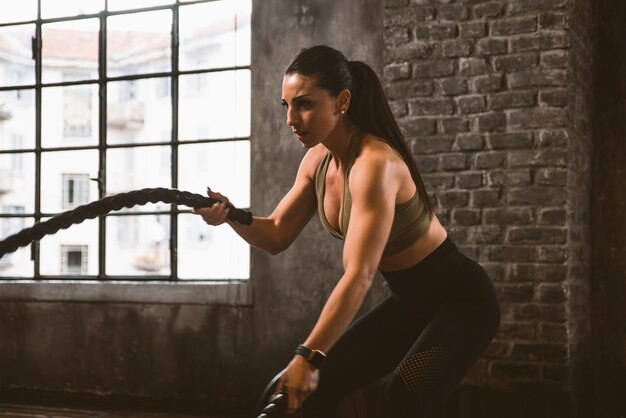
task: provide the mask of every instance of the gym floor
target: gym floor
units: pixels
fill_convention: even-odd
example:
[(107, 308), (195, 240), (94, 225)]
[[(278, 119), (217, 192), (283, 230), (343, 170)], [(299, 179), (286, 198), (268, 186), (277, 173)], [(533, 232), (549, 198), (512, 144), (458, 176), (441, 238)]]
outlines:
[(167, 418), (248, 418), (250, 414), (235, 405), (219, 410), (208, 405), (190, 401), (184, 401), (160, 400), (111, 396), (101, 396), (77, 394), (61, 394), (42, 391), (28, 392), (17, 390), (0, 390), (0, 418)]
[(167, 418), (243, 418), (243, 415), (219, 415), (195, 414), (134, 410), (130, 409), (128, 410), (113, 408), (100, 408), (96, 409), (84, 408), (68, 408), (56, 406), (37, 405), (15, 404), (8, 402), (0, 402), (0, 418)]

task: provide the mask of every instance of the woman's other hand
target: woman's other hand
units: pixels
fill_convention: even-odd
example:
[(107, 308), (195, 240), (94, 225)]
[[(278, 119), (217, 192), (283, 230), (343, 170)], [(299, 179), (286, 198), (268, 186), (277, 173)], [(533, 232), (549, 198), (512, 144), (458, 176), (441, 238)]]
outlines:
[(207, 224), (215, 226), (223, 224), (226, 221), (230, 208), (228, 207), (229, 199), (219, 193), (211, 191), (211, 189), (207, 186), (207, 196), (218, 201), (219, 202), (210, 207), (198, 208), (192, 208), (191, 213), (201, 216), (202, 218)]
[(301, 406), (305, 399), (317, 389), (319, 378), (319, 371), (314, 367), (302, 356), (296, 355), (287, 367), (277, 387), (276, 393), (279, 393), (285, 387), (287, 391), (287, 402), (288, 400), (287, 410), (289, 414), (295, 413)]

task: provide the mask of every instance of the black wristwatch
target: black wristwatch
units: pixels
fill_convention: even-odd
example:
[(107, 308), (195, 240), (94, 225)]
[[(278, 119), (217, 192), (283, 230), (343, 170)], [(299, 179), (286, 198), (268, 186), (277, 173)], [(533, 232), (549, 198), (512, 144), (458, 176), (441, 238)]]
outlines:
[(324, 366), (326, 359), (326, 355), (319, 350), (309, 348), (303, 345), (299, 345), (295, 350), (295, 354), (303, 356), (308, 362), (312, 364), (315, 368), (320, 369)]

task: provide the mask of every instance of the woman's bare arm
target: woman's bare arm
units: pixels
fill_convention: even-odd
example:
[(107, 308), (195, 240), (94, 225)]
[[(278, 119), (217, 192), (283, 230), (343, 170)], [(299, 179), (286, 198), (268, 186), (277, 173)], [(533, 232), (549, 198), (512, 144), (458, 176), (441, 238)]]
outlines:
[(390, 232), (395, 208), (395, 198), (400, 182), (394, 171), (393, 163), (378, 154), (367, 158), (360, 158), (354, 165), (350, 174), (350, 191), (352, 198), (351, 216), (345, 242), (343, 255), (344, 273), (329, 297), (313, 330), (305, 342), (306, 346), (324, 351), (330, 349), (357, 313), (370, 287), (375, 274)]
[[(229, 224), (237, 234), (252, 246), (273, 254), (277, 254), (287, 249), (314, 215), (317, 205), (314, 180), (315, 172), (320, 161), (321, 149), (313, 148), (307, 152), (302, 161), (298, 170), (294, 184), (290, 190), (283, 198), (269, 217), (254, 217), (251, 225), (246, 226), (226, 220), (226, 211), (223, 206), (217, 205), (211, 208), (194, 209), (193, 212), (202, 216), (207, 223), (216, 225), (225, 222)], [(226, 198), (218, 194), (222, 199), (227, 200)]]

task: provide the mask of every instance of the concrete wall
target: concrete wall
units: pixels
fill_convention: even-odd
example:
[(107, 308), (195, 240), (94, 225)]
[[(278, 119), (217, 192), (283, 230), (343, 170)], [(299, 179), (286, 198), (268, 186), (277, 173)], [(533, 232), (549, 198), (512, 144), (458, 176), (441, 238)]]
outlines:
[[(295, 346), (304, 339), (311, 328), (328, 294), (341, 273), (341, 245), (322, 230), (315, 218), (294, 245), (283, 254), (273, 257), (253, 250), (251, 280), (254, 287), (254, 305), (250, 307), (209, 306), (176, 304), (83, 303), (4, 302), (0, 304), (0, 389), (40, 390), (187, 400), (209, 404), (251, 405), (270, 378), (287, 364)], [(286, 126), (284, 111), (280, 105), (282, 73), (291, 58), (301, 47), (325, 43), (343, 50), (349, 58), (367, 61), (380, 73), (382, 66), (382, 0), (340, 2), (329, 0), (257, 0), (253, 4), (252, 67), (252, 211), (258, 215), (268, 214), (291, 186), (303, 151)], [(369, 307), (382, 296), (384, 291), (379, 280), (366, 302)]]
[[(366, 60), (380, 75), (382, 71), (382, 0), (369, 0), (361, 2), (342, 2), (311, 0), (286, 1), (282, 0), (263, 0), (255, 10), (253, 18), (253, 65), (253, 106), (252, 171), (252, 203), (257, 213), (269, 213), (292, 185), (300, 161), (305, 151), (294, 139), (286, 121), (284, 110), (280, 105), (282, 76), (284, 70), (295, 54), (304, 46), (326, 44), (342, 50), (348, 59)], [(301, 238), (285, 253), (275, 258), (256, 252), (252, 256), (252, 269), (255, 281), (255, 316), (256, 326), (262, 335), (256, 340), (260, 353), (273, 353), (273, 356), (257, 355), (255, 364), (263, 364), (274, 372), (284, 366), (284, 360), (290, 358), (295, 343), (306, 337), (317, 316), (310, 313), (318, 311), (341, 273), (341, 243), (333, 239), (322, 229), (317, 219), (313, 219)], [(366, 305), (371, 306), (384, 292), (380, 278), (371, 292)]]

